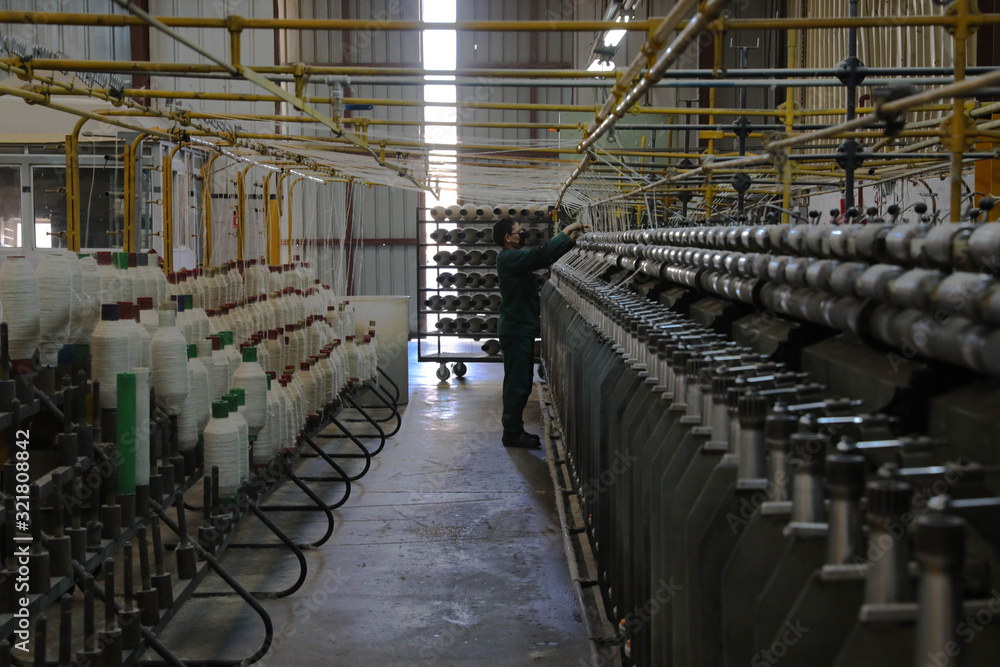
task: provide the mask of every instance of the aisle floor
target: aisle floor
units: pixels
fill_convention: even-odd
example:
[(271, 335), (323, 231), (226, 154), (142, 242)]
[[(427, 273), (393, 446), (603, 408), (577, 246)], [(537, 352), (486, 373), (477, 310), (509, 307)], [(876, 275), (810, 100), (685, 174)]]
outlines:
[[(322, 548), (306, 552), (309, 569), (304, 587), (289, 598), (265, 602), (275, 626), (274, 644), (259, 665), (303, 664), (368, 666), (397, 665), (590, 665), (590, 648), (570, 578), (544, 450), (507, 450), (501, 446), (499, 425), (502, 365), (470, 363), (467, 377), (440, 382), (435, 375), (437, 363), (416, 364), (415, 344), (410, 344), (410, 398), (399, 434), (390, 440), (366, 476), (354, 484), (349, 501), (337, 511), (334, 537)], [(241, 600), (230, 598), (195, 600), (167, 630), (167, 646), (183, 645), (182, 658), (236, 658), (251, 654), (261, 642), (261, 622)], [(299, 569), (289, 552), (228, 550), (223, 564), (251, 589), (279, 589), (293, 582)], [(273, 513), (269, 515), (297, 541), (310, 541), (320, 536), (327, 525), (321, 513)], [(542, 433), (537, 390), (525, 414), (529, 430)], [(287, 482), (271, 502), (301, 502), (301, 496)], [(251, 520), (238, 537), (240, 542), (268, 536)], [(341, 484), (317, 484), (330, 503), (340, 497)], [(322, 461), (312, 460), (299, 467), (299, 475), (322, 474)], [(344, 441), (320, 440), (332, 452)], [(207, 581), (203, 588), (223, 590), (221, 582)]]

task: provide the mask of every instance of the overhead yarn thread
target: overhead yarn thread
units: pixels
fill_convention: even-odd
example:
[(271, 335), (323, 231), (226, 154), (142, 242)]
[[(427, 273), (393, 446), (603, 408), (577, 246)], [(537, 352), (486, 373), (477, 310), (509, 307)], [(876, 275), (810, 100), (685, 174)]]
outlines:
[(39, 299), (38, 307), (39, 317), (39, 360), (42, 366), (56, 366), (60, 349), (69, 342), (70, 334), (72, 281), (66, 256), (59, 251), (43, 253), (35, 272), (38, 293), (45, 296)]
[(0, 298), (3, 302), (4, 319), (8, 323), (9, 353), (12, 359), (30, 359), (38, 346), (40, 336), (38, 287), (35, 272), (26, 258), (22, 256), (8, 256), (0, 266)]
[(130, 370), (136, 376), (136, 486), (149, 486), (151, 464), (150, 441), (150, 369), (146, 367), (134, 367)]
[(184, 406), (188, 391), (187, 366), (187, 347), (183, 336), (175, 325), (176, 312), (169, 309), (163, 309), (159, 312), (159, 327), (152, 341), (153, 368), (152, 375), (152, 385), (155, 389), (158, 397), (163, 403), (169, 415), (179, 415)]
[(235, 495), (239, 484), (239, 467), (238, 458), (241, 451), (239, 431), (234, 421), (229, 418), (228, 407), (225, 401), (216, 401), (213, 405), (213, 416), (204, 431), (204, 467), (207, 474), (214, 466), (219, 470), (219, 493), (221, 498), (227, 499)]

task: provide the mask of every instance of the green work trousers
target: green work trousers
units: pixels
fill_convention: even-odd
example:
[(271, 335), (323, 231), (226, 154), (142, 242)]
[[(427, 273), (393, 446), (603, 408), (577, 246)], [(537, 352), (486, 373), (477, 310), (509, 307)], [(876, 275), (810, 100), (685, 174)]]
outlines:
[(503, 354), (504, 374), (502, 397), (503, 402), (502, 425), (505, 434), (516, 435), (524, 431), (522, 414), (533, 387), (534, 343), (534, 336), (517, 335), (513, 336), (500, 335), (499, 340)]

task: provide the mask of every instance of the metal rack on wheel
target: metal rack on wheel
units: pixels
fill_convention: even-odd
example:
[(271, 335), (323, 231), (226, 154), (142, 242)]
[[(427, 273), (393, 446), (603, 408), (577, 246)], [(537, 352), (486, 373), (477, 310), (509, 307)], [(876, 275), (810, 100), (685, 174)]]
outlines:
[[(500, 302), (499, 283), (496, 270), (496, 255), (501, 251), (492, 239), (492, 227), (500, 217), (470, 216), (438, 220), (430, 219), (429, 208), (417, 208), (417, 239), (420, 255), (418, 259), (418, 362), (440, 362), (437, 377), (446, 381), (453, 371), (457, 378), (465, 376), (468, 362), (493, 363), (502, 362), (497, 331)], [(515, 218), (530, 233), (527, 246), (538, 245), (551, 237), (551, 216), (543, 210), (541, 218), (521, 216)], [(543, 272), (538, 272), (540, 284), (544, 279)]]

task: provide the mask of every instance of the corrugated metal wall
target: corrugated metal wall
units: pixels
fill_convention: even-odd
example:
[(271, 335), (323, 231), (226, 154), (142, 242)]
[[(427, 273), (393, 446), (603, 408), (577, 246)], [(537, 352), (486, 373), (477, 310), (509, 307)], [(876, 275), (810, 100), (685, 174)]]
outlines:
[[(574, 68), (574, 33), (476, 32), (459, 32), (457, 36), (457, 68), (509, 69)], [(562, 0), (521, 0), (506, 2), (483, 0), (462, 0), (457, 5), (457, 21), (482, 20), (494, 21), (509, 20), (557, 20), (573, 18), (573, 3)], [(474, 85), (457, 86), (457, 102), (492, 103), (506, 103), (573, 104), (572, 88), (547, 87), (542, 84), (531, 87), (500, 87), (489, 77), (484, 77)], [(532, 141), (552, 141), (556, 134), (534, 129), (493, 129), (460, 127), (458, 133), (459, 143), (481, 143), (502, 139), (529, 148)], [(500, 122), (504, 123), (559, 122), (559, 111), (458, 109), (459, 122)]]
[[(318, 208), (329, 210), (340, 221), (348, 209), (352, 210), (351, 230), (354, 264), (351, 272), (353, 293), (361, 295), (411, 295), (410, 328), (416, 330), (417, 246), (402, 244), (404, 239), (416, 240), (416, 210), (421, 196), (417, 192), (376, 185), (370, 189), (361, 185), (333, 186), (332, 200), (316, 199)], [(369, 28), (345, 33), (338, 31), (306, 31), (289, 35), (282, 57), (288, 62), (420, 67), (420, 35), (414, 32), (382, 30), (379, 23), (389, 20), (419, 20), (419, 0), (304, 0), (295, 2), (286, 0), (283, 8), (289, 18), (347, 18), (371, 21)], [(422, 99), (422, 89), (417, 86), (352, 84), (344, 93), (348, 97), (414, 101)], [(306, 253), (333, 275), (347, 276), (343, 247), (336, 243), (311, 247)], [(366, 118), (418, 121), (423, 117), (420, 107), (376, 106), (373, 111), (354, 112)], [(371, 132), (418, 141), (421, 135), (419, 126), (372, 126)], [(332, 187), (301, 183), (296, 192), (296, 208), (310, 206), (310, 196), (323, 197), (320, 192)], [(330, 96), (328, 82), (313, 80), (308, 87), (311, 95)], [(307, 238), (330, 233), (321, 222), (316, 228), (303, 230)], [(335, 239), (340, 242), (347, 221), (343, 227), (334, 224)], [(328, 131), (310, 127), (307, 132), (328, 135)], [(304, 210), (297, 220), (309, 219), (309, 214)], [(354, 197), (349, 208), (347, 199), (349, 190)], [(345, 50), (345, 36), (350, 38)], [(327, 113), (330, 107), (319, 106)], [(388, 240), (384, 245), (378, 239)]]
[[(62, 52), (70, 59), (127, 60), (131, 58), (130, 36), (128, 28), (7, 24), (0, 28), (7, 37), (19, 39), (30, 48), (35, 43), (57, 52)], [(9, 11), (57, 12), (123, 14), (127, 12), (108, 0), (0, 0), (0, 10)]]

